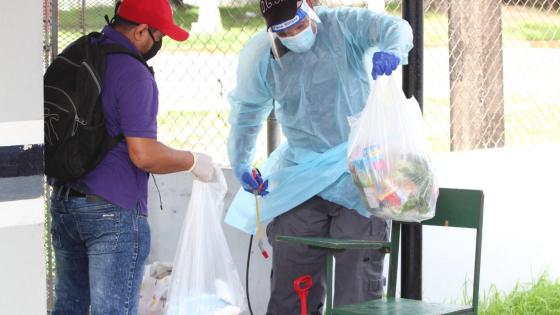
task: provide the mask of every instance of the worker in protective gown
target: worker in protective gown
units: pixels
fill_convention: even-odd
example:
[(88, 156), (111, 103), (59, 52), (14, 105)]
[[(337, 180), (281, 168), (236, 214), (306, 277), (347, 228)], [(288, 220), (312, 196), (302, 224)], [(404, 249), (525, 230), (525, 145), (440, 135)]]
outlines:
[[(370, 216), (351, 179), (346, 158), (349, 129), (348, 117), (362, 112), (370, 92), (371, 77), (390, 74), (401, 64), (406, 64), (409, 51), (412, 47), (412, 30), (407, 22), (399, 18), (359, 8), (339, 8), (313, 7), (312, 1), (280, 0), (260, 0), (260, 8), (268, 28), (255, 35), (240, 52), (236, 87), (229, 93), (231, 131), (228, 141), (228, 154), (235, 174), (244, 188), (237, 193), (225, 219), (227, 223), (248, 233), (256, 233), (256, 219), (255, 190), (263, 197), (259, 198), (261, 223), (271, 220), (266, 231), (273, 253), (271, 291), (267, 314), (276, 315), (300, 314), (300, 302), (292, 281), (303, 275), (312, 275), (314, 285), (308, 294), (308, 314), (320, 314), (326, 290), (326, 257), (324, 252), (274, 240), (279, 235), (328, 237), (346, 239), (387, 240), (389, 227), (385, 220)], [(384, 257), (380, 252), (373, 250), (353, 250), (336, 254), (335, 306), (361, 302), (381, 297), (385, 281), (382, 275)], [(257, 135), (273, 108), (287, 140), (275, 150), (260, 169), (261, 174), (252, 172)], [(364, 67), (368, 52), (374, 52), (370, 70)]]

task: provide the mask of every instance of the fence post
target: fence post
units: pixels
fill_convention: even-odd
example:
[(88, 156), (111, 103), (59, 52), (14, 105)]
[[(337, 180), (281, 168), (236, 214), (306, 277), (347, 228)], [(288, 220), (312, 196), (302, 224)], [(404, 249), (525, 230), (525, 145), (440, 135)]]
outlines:
[[(423, 22), (424, 7), (423, 0), (404, 0), (402, 12), (404, 19), (408, 21), (412, 28), (414, 36), (413, 43), (414, 47), (409, 54), (409, 60), (408, 65), (403, 66), (403, 91), (408, 98), (414, 96), (417, 100), (422, 111), (423, 109)], [(401, 297), (406, 298), (420, 300), (422, 299), (422, 226), (418, 224), (402, 224), (401, 232)]]
[(45, 70), (50, 63), (51, 51), (50, 39), (51, 25), (52, 21), (51, 20), (51, 0), (43, 0), (43, 48), (44, 64)]
[(87, 7), (86, 0), (82, 0), (81, 17), (82, 31), (83, 35), (86, 35), (87, 33), (87, 22), (86, 24), (87, 16)]
[(51, 32), (50, 36), (51, 54), (51, 62), (55, 59), (58, 54), (58, 0), (51, 0)]
[[(50, 236), (51, 217), (50, 216), (50, 186), (46, 184), (46, 190), (45, 194), (47, 207), (45, 215), (45, 235), (46, 239), (45, 250), (47, 253), (46, 264), (47, 307), (49, 314), (52, 309), (54, 302), (55, 269), (53, 263), (54, 259), (53, 254), (52, 240)], [(55, 59), (58, 54), (58, 0), (47, 0), (45, 6), (45, 17), (50, 25), (45, 26), (46, 28), (50, 28), (50, 37), (47, 42), (49, 46), (48, 49), (50, 59), (45, 61), (45, 70), (50, 63)]]
[(501, 0), (450, 0), (449, 9), (450, 97), (451, 151), (498, 147), (504, 146), (505, 140), (503, 78), (502, 28)]
[[(275, 110), (273, 105), (273, 109), (270, 114), (267, 120), (267, 155), (269, 155), (277, 148), (280, 143), (280, 133), (281, 135), (280, 127), (275, 116)], [(275, 103), (273, 99), (273, 104)]]

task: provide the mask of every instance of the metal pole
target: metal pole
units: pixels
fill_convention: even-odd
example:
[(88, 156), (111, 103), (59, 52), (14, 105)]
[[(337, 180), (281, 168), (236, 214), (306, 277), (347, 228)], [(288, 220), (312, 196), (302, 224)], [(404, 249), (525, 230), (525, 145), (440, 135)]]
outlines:
[(51, 48), (50, 46), (51, 14), (50, 12), (51, 8), (51, 4), (50, 0), (44, 0), (43, 3), (43, 45), (44, 65), (44, 69), (46, 69), (50, 63), (50, 52)]
[(53, 263), (53, 250), (51, 234), (50, 235), (51, 221), (50, 210), (51, 206), (50, 202), (50, 198), (52, 191), (50, 185), (45, 184), (46, 197), (47, 209), (45, 215), (45, 232), (46, 244), (45, 249), (47, 253), (46, 269), (47, 277), (47, 309), (50, 313), (54, 304), (55, 270)]
[[(50, 312), (54, 303), (54, 293), (55, 271), (53, 264), (53, 253), (52, 240), (50, 236), (51, 217), (50, 216), (50, 198), (51, 190), (49, 185), (46, 185), (46, 191), (47, 211), (45, 219), (45, 226), (47, 238), (46, 242), (47, 260), (46, 264), (47, 280), (47, 310)], [(50, 24), (50, 44), (49, 42), (50, 50), (50, 58), (49, 63), (53, 61), (58, 54), (58, 0), (50, 0), (50, 14), (47, 14)], [(45, 68), (49, 65), (48, 63)]]
[(54, 61), (54, 60), (58, 54), (58, 0), (52, 0), (51, 5), (51, 44), (51, 57), (50, 62)]
[(414, 96), (418, 102), (422, 111), (423, 109), (423, 27), (423, 0), (405, 0), (403, 3), (403, 11), (402, 9), (403, 18), (408, 21), (412, 28), (414, 36), (413, 42), (414, 47), (409, 54), (409, 61), (408, 65), (403, 66), (403, 91), (408, 98)]
[[(423, 6), (424, 8), (423, 0), (405, 0), (403, 3), (402, 17), (409, 22), (412, 28), (414, 36), (414, 47), (409, 54), (409, 61), (408, 65), (403, 67), (403, 91), (407, 97), (415, 96), (420, 106), (423, 111)], [(401, 237), (402, 241), (401, 276), (401, 297), (406, 298), (420, 300), (422, 299), (422, 226), (419, 224), (403, 224)]]
[[(274, 106), (267, 120), (267, 151), (269, 156), (279, 145), (280, 143), (280, 133), (281, 135), (280, 127), (275, 116)], [(273, 105), (275, 103), (273, 99)]]
[(82, 19), (82, 29), (83, 35), (86, 35), (87, 33), (86, 16), (87, 15), (86, 10), (86, 0), (82, 0), (81, 21)]

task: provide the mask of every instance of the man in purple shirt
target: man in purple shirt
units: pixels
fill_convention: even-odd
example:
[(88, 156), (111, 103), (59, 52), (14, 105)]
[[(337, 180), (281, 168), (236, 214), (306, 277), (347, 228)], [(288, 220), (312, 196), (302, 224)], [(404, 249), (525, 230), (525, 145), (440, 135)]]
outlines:
[[(213, 160), (206, 154), (172, 149), (157, 141), (158, 88), (152, 73), (142, 62), (127, 54), (113, 54), (107, 56), (102, 95), (102, 105), (107, 131), (112, 136), (123, 135), (124, 139), (108, 153), (97, 167), (78, 180), (70, 183), (55, 182), (51, 202), (52, 225), (51, 230), (55, 251), (57, 275), (53, 314), (88, 314), (91, 307), (91, 314), (136, 314), (144, 263), (149, 253), (150, 241), (150, 232), (147, 220), (147, 184), (150, 173), (162, 174), (190, 170), (199, 180), (208, 181), (213, 177)], [(108, 26), (103, 29), (104, 38), (97, 45), (118, 44), (148, 59), (152, 58), (161, 47), (163, 37), (168, 36), (177, 41), (187, 40), (189, 33), (174, 24), (169, 0), (124, 0), (117, 8), (116, 14)]]

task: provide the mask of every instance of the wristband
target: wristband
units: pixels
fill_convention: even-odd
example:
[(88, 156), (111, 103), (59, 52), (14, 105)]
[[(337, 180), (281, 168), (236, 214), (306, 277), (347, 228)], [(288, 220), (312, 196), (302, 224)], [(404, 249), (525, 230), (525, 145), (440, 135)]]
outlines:
[(193, 156), (193, 163), (191, 167), (187, 170), (187, 172), (191, 172), (195, 167), (197, 163), (198, 158), (196, 153), (195, 153), (191, 151), (190, 152)]

